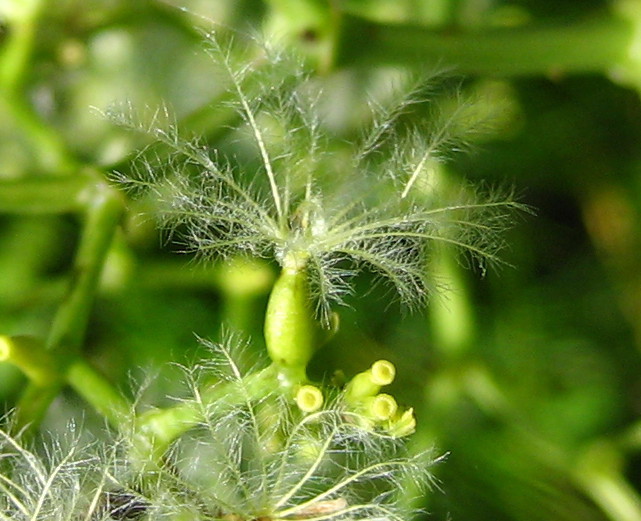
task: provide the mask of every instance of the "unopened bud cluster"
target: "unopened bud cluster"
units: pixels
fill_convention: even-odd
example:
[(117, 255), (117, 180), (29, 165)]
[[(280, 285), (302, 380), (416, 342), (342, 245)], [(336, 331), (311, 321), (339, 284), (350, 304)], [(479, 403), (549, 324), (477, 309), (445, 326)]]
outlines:
[(396, 373), (394, 365), (386, 360), (380, 360), (373, 363), (369, 369), (356, 375), (346, 386), (344, 394), (344, 399), (348, 408), (358, 414), (358, 421), (366, 427), (380, 429), (393, 436), (400, 437), (406, 436), (414, 432), (416, 425), (415, 417), (411, 408), (403, 410), (399, 407), (394, 397), (389, 394), (380, 392), (381, 388), (390, 384), (394, 381)]

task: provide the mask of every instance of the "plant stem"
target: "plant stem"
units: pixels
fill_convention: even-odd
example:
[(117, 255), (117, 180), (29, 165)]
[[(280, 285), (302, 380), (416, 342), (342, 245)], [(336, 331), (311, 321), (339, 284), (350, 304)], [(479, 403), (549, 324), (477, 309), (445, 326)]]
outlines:
[(259, 299), (267, 294), (274, 284), (274, 273), (270, 266), (260, 260), (241, 257), (236, 257), (218, 265), (213, 278), (222, 298), (221, 325), (232, 331), (241, 332), (252, 337), (259, 332), (261, 311), (259, 309)]
[(110, 382), (83, 359), (79, 358), (69, 366), (66, 376), (66, 382), (100, 414), (107, 419), (112, 426), (123, 432), (129, 427), (133, 409), (132, 405), (114, 388)]
[(83, 175), (70, 175), (62, 177), (45, 177), (20, 179), (0, 182), (0, 211), (4, 213), (35, 214), (76, 212), (81, 210), (87, 196), (91, 189), (91, 178)]
[(75, 162), (69, 153), (63, 140), (57, 132), (44, 123), (26, 98), (27, 89), (25, 82), (26, 73), (33, 50), (35, 38), (37, 34), (38, 19), (46, 6), (46, 0), (31, 0), (18, 3), (15, 8), (18, 12), (11, 22), (7, 39), (0, 54), (0, 112), (10, 115), (26, 140), (32, 143), (34, 151), (34, 160), (46, 171), (59, 173), (73, 170)]
[(0, 273), (2, 273), (2, 283), (0, 287), (0, 308), (5, 309), (15, 309), (28, 301), (32, 304), (34, 297), (33, 289), (37, 288), (38, 295), (35, 299), (41, 298), (44, 287), (51, 282), (42, 280), (39, 276), (42, 272), (47, 259), (41, 252), (51, 250), (56, 239), (55, 229), (56, 223), (44, 218), (30, 216), (22, 218), (6, 220), (0, 237), (4, 248), (0, 252)]
[[(92, 302), (97, 288), (102, 267), (122, 211), (122, 203), (119, 197), (105, 184), (94, 185), (94, 191), (88, 202), (83, 231), (74, 263), (71, 288), (66, 298), (62, 303), (55, 318), (46, 343), (46, 348), (55, 358), (60, 367), (65, 367), (75, 358), (83, 342)], [(30, 430), (35, 429), (41, 420), (49, 405), (62, 386), (62, 378), (49, 386), (43, 387), (31, 382), (28, 386), (18, 405), (16, 423), (18, 427), (29, 425)]]
[(132, 458), (143, 466), (153, 466), (159, 464), (172, 442), (180, 436), (203, 421), (208, 407), (215, 403), (218, 413), (223, 412), (228, 408), (254, 400), (259, 400), (274, 392), (278, 385), (278, 368), (273, 364), (263, 370), (247, 376), (240, 380), (216, 384), (203, 391), (196, 401), (186, 402), (173, 407), (151, 411), (140, 416), (137, 421)]
[(20, 133), (22, 138), (31, 144), (34, 161), (34, 169), (38, 168), (47, 173), (62, 174), (72, 173), (77, 167), (77, 163), (66, 147), (64, 140), (58, 131), (44, 122), (27, 100), (20, 95), (9, 96), (0, 91), (0, 113), (9, 115), (13, 122), (15, 127)]
[(8, 337), (0, 336), (0, 361), (6, 361), (10, 362), (21, 370), (35, 384), (41, 386), (46, 386), (60, 379), (61, 375), (60, 369), (57, 364), (57, 360), (50, 355), (52, 354), (45, 350), (43, 343), (34, 337), (22, 336)]
[(574, 468), (573, 476), (578, 485), (608, 516), (613, 521), (636, 521), (641, 519), (641, 499), (638, 494), (625, 478), (622, 471), (623, 462), (622, 455), (616, 446), (606, 441), (598, 441), (591, 444), (579, 458), (578, 463)]
[(33, 49), (38, 19), (45, 5), (45, 0), (31, 0), (21, 2), (14, 9), (21, 12), (16, 14), (10, 28), (9, 35), (0, 56), (0, 87), (8, 93), (15, 93), (21, 89), (24, 79), (26, 69)]
[(104, 261), (122, 212), (122, 202), (119, 196), (106, 185), (98, 185), (88, 205), (80, 243), (74, 263), (72, 278), (72, 289), (60, 307), (53, 324), (47, 343), (47, 348), (58, 352), (63, 345), (68, 354), (75, 354), (82, 344), (93, 298), (97, 288)]
[(429, 305), (428, 312), (430, 331), (434, 347), (444, 363), (457, 363), (469, 352), (476, 334), (474, 315), (470, 301), (470, 293), (461, 267), (456, 260), (456, 252), (448, 245), (441, 245), (434, 253), (432, 263), (432, 269), (437, 280), (445, 280), (448, 286), (448, 296), (437, 298)]
[(373, 22), (351, 15), (344, 16), (343, 40), (336, 54), (336, 66), (395, 64), (454, 67), (455, 73), (500, 76), (611, 72), (616, 65), (625, 63), (633, 43), (634, 27), (632, 22), (616, 14), (605, 12), (601, 16), (569, 24), (554, 26), (531, 26), (491, 28), (464, 32), (431, 29), (427, 27), (408, 24), (386, 24)]
[(16, 407), (15, 412), (13, 428), (15, 432), (22, 432), (25, 440), (34, 435), (38, 426), (44, 417), (50, 404), (60, 392), (62, 384), (58, 382), (47, 386), (40, 386), (30, 381), (20, 395), (20, 399)]
[(584, 488), (593, 501), (600, 506), (612, 521), (638, 521), (641, 517), (641, 499), (633, 488), (622, 475), (595, 474), (591, 476), (586, 476), (581, 480), (586, 482)]

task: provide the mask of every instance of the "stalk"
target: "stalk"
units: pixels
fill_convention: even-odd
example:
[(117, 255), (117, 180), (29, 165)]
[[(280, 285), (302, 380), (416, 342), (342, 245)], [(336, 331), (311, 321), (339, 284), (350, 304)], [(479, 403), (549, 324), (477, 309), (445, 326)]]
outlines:
[[(78, 251), (74, 263), (71, 288), (66, 298), (60, 306), (46, 342), (46, 349), (56, 360), (59, 367), (66, 367), (77, 355), (83, 342), (92, 302), (97, 289), (102, 268), (122, 210), (122, 202), (106, 185), (98, 185), (88, 204), (85, 222)], [(48, 385), (40, 385), (34, 381), (30, 382), (17, 407), (16, 424), (18, 428), (28, 425), (30, 432), (34, 430), (40, 422), (53, 398), (57, 395), (64, 383), (61, 377)]]
[(3, 248), (0, 254), (0, 273), (2, 273), (2, 285), (0, 285), (0, 300), (3, 310), (14, 309), (27, 301), (33, 302), (33, 294), (28, 291), (38, 287), (37, 299), (41, 299), (46, 291), (45, 287), (51, 283), (47, 280), (42, 280), (40, 276), (46, 261), (43, 251), (49, 251), (54, 245), (56, 223), (44, 218), (30, 216), (22, 218), (8, 220), (2, 230), (1, 234)]
[(0, 53), (0, 111), (9, 115), (26, 140), (32, 143), (34, 158), (44, 170), (57, 173), (72, 171), (76, 163), (69, 153), (63, 140), (56, 131), (43, 122), (25, 96), (27, 90), (25, 81), (38, 31), (39, 18), (47, 5), (47, 0), (30, 0), (14, 3), (15, 16), (10, 21), (8, 35)]
[(29, 61), (33, 51), (35, 37), (37, 30), (38, 19), (46, 4), (46, 0), (30, 0), (17, 3), (13, 8), (16, 12), (7, 40), (0, 55), (0, 86), (8, 94), (19, 92), (22, 86)]
[(200, 424), (205, 417), (207, 408), (215, 404), (217, 412), (222, 415), (226, 409), (263, 399), (274, 391), (277, 384), (275, 365), (271, 365), (263, 370), (238, 380), (215, 384), (198, 395), (196, 401), (188, 401), (173, 407), (151, 411), (140, 416), (136, 421), (131, 458), (140, 466), (149, 469), (161, 465), (162, 459), (172, 443), (181, 435)]
[(274, 281), (273, 271), (264, 263), (254, 260), (237, 257), (218, 267), (214, 276), (216, 287), (220, 292), (222, 297), (221, 324), (233, 331), (239, 331), (252, 336), (256, 330), (260, 331), (259, 313), (258, 298), (267, 294)]
[(568, 24), (553, 26), (539, 26), (501, 27), (461, 31), (445, 29), (440, 30), (412, 24), (387, 24), (370, 21), (353, 15), (344, 15), (343, 39), (336, 55), (336, 67), (391, 64), (398, 65), (453, 67), (457, 73), (492, 76), (553, 75), (576, 73), (615, 73), (615, 66), (627, 64), (634, 41), (635, 31), (634, 22), (617, 13), (605, 12), (600, 16)]
[(56, 382), (61, 379), (61, 372), (58, 361), (45, 348), (43, 343), (34, 337), (24, 336), (16, 336), (12, 337), (0, 336), (0, 361), (6, 361), (11, 363), (17, 367), (35, 384), (39, 386), (46, 386)]
[(303, 260), (290, 253), (284, 263), (284, 267), (271, 292), (265, 319), (265, 337), (268, 353), (273, 363), (262, 371), (231, 382), (217, 384), (202, 392), (194, 402), (186, 402), (174, 407), (152, 411), (142, 416), (137, 420), (132, 458), (148, 469), (160, 464), (171, 443), (178, 437), (199, 424), (204, 417), (207, 408), (213, 404), (222, 411), (229, 407), (259, 400), (272, 393), (279, 386), (290, 390), (306, 381), (305, 369), (313, 353), (315, 329), (309, 304), (309, 288)]
[(75, 391), (113, 426), (123, 433), (130, 424), (133, 407), (113, 386), (109, 381), (82, 358), (78, 359), (70, 365), (66, 373), (66, 381)]
[(579, 488), (583, 490), (602, 510), (612, 521), (635, 521), (641, 518), (641, 498), (638, 493), (629, 483), (623, 473), (623, 457), (618, 448), (614, 445), (606, 441), (598, 441), (593, 443), (583, 452), (574, 468), (573, 477)]
[(70, 175), (62, 177), (47, 177), (27, 178), (0, 182), (0, 212), (5, 213), (34, 214), (51, 214), (75, 212), (81, 210), (86, 198), (90, 193), (95, 181), (88, 176), (80, 175)]

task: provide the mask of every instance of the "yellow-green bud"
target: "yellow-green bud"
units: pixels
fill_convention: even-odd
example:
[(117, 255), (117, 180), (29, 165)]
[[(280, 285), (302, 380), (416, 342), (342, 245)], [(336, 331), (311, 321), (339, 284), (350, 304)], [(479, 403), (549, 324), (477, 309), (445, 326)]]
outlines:
[(354, 376), (351, 381), (347, 384), (345, 395), (347, 402), (357, 402), (365, 398), (375, 396), (379, 392), (381, 387), (389, 384), (394, 380), (395, 374), (395, 368), (393, 364), (386, 360), (379, 360), (372, 365), (370, 369)]
[(394, 418), (389, 422), (388, 429), (388, 433), (393, 436), (400, 437), (407, 436), (415, 432), (416, 426), (416, 420), (412, 408), (409, 408), (401, 414), (396, 414)]
[(392, 383), (395, 377), (396, 371), (395, 366), (390, 362), (386, 360), (381, 360), (374, 362), (371, 368), (372, 380), (375, 384), (382, 386), (388, 385)]
[(391, 395), (382, 393), (368, 400), (367, 407), (367, 414), (377, 421), (386, 421), (393, 417), (397, 411), (398, 407), (396, 400)]
[(322, 392), (318, 387), (311, 385), (303, 385), (298, 390), (295, 397), (295, 400), (298, 406), (303, 412), (310, 413), (314, 412), (321, 408), (324, 400)]

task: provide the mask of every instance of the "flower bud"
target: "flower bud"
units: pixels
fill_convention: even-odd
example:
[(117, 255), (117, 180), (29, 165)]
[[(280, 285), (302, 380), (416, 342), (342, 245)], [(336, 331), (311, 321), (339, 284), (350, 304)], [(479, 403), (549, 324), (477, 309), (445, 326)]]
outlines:
[(386, 421), (393, 417), (397, 411), (398, 407), (396, 400), (391, 395), (382, 393), (377, 395), (369, 401), (367, 411), (370, 416), (377, 421)]
[(311, 413), (317, 411), (323, 404), (324, 399), (321, 391), (318, 387), (311, 385), (303, 385), (298, 390), (295, 397), (295, 400), (299, 408), (306, 413)]
[(347, 402), (355, 403), (365, 398), (375, 396), (380, 390), (382, 386), (390, 384), (394, 380), (395, 374), (395, 368), (393, 364), (386, 360), (379, 360), (372, 365), (370, 369), (354, 376), (347, 386), (345, 395)]
[(416, 420), (413, 412), (413, 408), (409, 408), (401, 414), (397, 414), (390, 422), (388, 428), (388, 433), (393, 436), (398, 437), (404, 437), (414, 433), (416, 426)]
[(390, 362), (386, 360), (381, 360), (374, 362), (371, 368), (372, 382), (378, 385), (383, 386), (388, 385), (392, 383), (395, 377), (396, 370), (394, 365)]

